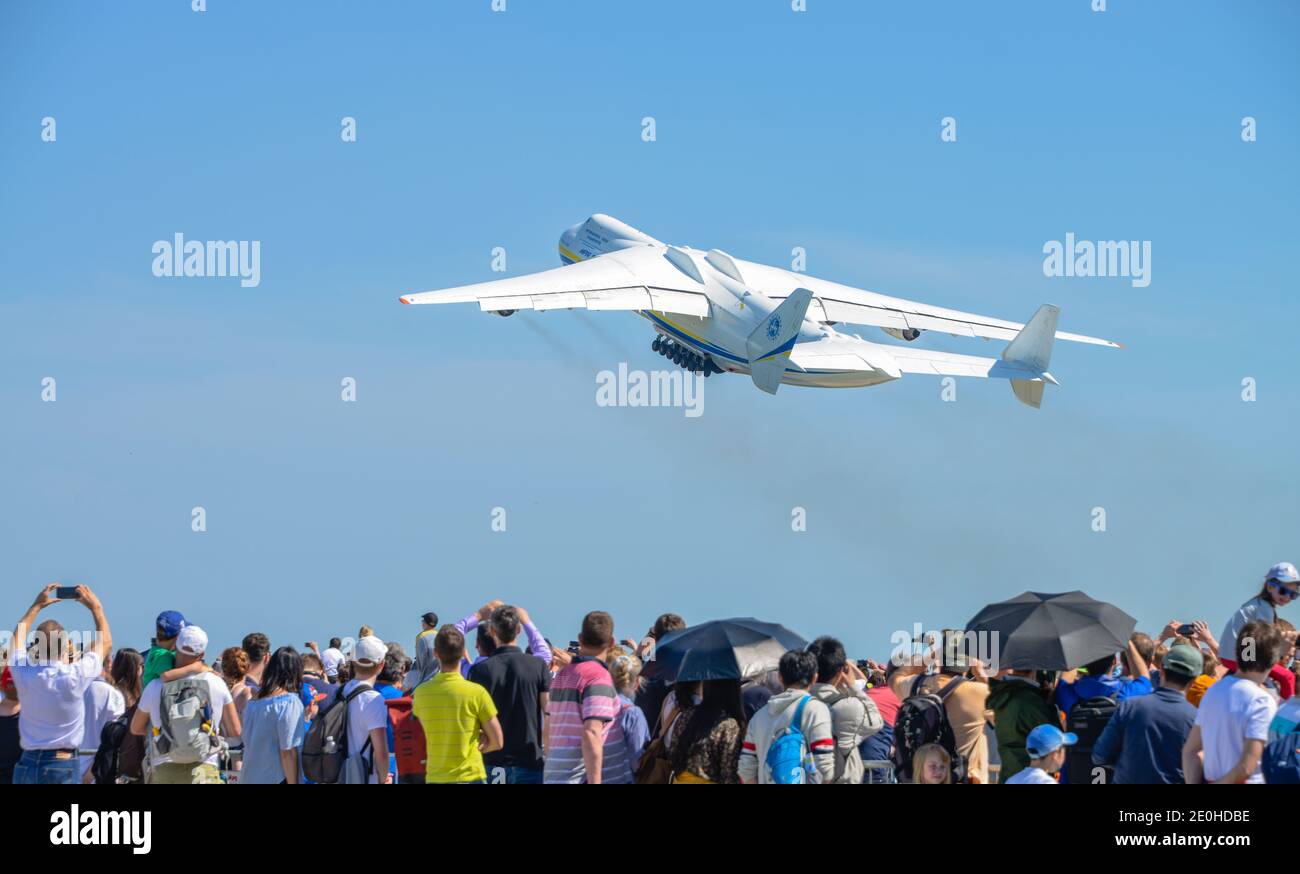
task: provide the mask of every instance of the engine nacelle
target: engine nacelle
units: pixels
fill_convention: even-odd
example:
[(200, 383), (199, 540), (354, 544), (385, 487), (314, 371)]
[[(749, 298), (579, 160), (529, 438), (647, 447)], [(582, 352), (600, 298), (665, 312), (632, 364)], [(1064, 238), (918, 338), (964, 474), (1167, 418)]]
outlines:
[(503, 317), (507, 317), (512, 315), (517, 311), (513, 309), (504, 309), (502, 310), (493, 310), (494, 314)]
[(895, 328), (886, 327), (882, 327), (882, 331), (895, 338), (909, 342), (913, 341), (919, 337), (922, 332), (921, 329), (909, 328), (900, 330)]

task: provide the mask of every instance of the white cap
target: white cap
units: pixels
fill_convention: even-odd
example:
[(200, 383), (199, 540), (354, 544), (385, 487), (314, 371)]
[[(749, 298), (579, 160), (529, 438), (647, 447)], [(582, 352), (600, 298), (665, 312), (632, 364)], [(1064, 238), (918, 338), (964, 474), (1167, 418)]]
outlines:
[(386, 644), (376, 636), (370, 635), (361, 638), (357, 641), (352, 654), (353, 661), (365, 667), (373, 667), (381, 663), (387, 653)]
[(323, 651), (322, 656), (323, 667), (326, 674), (332, 676), (337, 674), (339, 665), (345, 661), (344, 655), (338, 648), (330, 647)]
[(1300, 582), (1300, 573), (1297, 572), (1295, 565), (1289, 562), (1282, 562), (1271, 567), (1266, 575), (1266, 580), (1275, 580), (1280, 583), (1292, 584)]
[(208, 644), (208, 638), (205, 632), (198, 625), (186, 625), (180, 632), (176, 641), (177, 651), (196, 657), (204, 655)]

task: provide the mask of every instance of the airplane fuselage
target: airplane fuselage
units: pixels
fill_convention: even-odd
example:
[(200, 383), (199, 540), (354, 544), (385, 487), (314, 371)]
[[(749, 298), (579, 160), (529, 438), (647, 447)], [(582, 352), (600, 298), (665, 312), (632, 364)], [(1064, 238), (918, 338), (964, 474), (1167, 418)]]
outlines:
[[(709, 316), (692, 316), (641, 309), (637, 314), (650, 322), (659, 334), (709, 360), (721, 371), (750, 374), (746, 342), (757, 327), (769, 319), (781, 302), (762, 293), (765, 279), (774, 288), (788, 289), (822, 281), (793, 272), (685, 247), (670, 247), (669, 260), (701, 284), (711, 304)], [(897, 371), (889, 372), (887, 347), (836, 331), (830, 326), (804, 317), (793, 343), (816, 344), (819, 352), (840, 353), (861, 363), (855, 367), (820, 368), (786, 365), (782, 384), (816, 387), (862, 387), (897, 379)], [(562, 262), (568, 264), (636, 246), (662, 246), (666, 245), (608, 216), (598, 216), (569, 229), (560, 237), (559, 252)], [(884, 367), (871, 366), (881, 360)], [(675, 256), (687, 252), (691, 257)]]

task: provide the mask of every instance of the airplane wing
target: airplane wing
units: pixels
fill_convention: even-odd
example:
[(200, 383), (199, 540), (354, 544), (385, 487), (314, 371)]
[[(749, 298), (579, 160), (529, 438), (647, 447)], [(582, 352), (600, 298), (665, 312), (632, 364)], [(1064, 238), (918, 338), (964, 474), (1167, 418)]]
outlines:
[[(957, 336), (1010, 340), (1025, 326), (1021, 323), (933, 306), (825, 281), (816, 281), (810, 278), (804, 284), (815, 294), (808, 311), (808, 318), (823, 322), (846, 323), (876, 326), (901, 331), (911, 329), (939, 331)], [(1058, 331), (1055, 339), (1120, 348), (1120, 344), (1104, 339), (1073, 333)], [(784, 297), (785, 292), (779, 292), (773, 297)]]
[(1055, 331), (1060, 309), (1054, 305), (1046, 304), (1041, 306), (1007, 346), (999, 359), (984, 358), (909, 347), (890, 347), (889, 352), (901, 372), (1008, 379), (1015, 395), (1021, 402), (1034, 408), (1040, 408), (1045, 383), (1060, 384), (1048, 371), (1054, 339), (1060, 335)]
[(703, 317), (710, 315), (710, 304), (702, 284), (685, 273), (666, 257), (664, 247), (644, 246), (615, 252), (538, 273), (447, 289), (406, 294), (399, 299), (405, 304), (478, 303), (482, 311), (572, 309), (640, 311), (645, 310)]
[(1041, 373), (1019, 362), (936, 351), (912, 347), (901, 347), (890, 345), (888, 349), (889, 354), (893, 357), (902, 373), (992, 378), (1033, 379), (1041, 378)]

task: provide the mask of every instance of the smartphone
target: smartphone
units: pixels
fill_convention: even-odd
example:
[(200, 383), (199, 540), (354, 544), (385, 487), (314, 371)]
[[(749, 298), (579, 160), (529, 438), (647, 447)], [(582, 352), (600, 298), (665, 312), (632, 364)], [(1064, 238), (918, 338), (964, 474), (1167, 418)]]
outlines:
[(574, 655), (577, 655), (579, 651), (579, 642), (575, 640), (570, 640), (568, 648), (568, 652)]
[(55, 597), (60, 600), (76, 600), (78, 596), (77, 586), (61, 586), (56, 588), (55, 593)]
[(1176, 629), (1176, 633), (1180, 636), (1185, 637), (1193, 637), (1196, 633), (1196, 627), (1192, 624), (1182, 624)]

